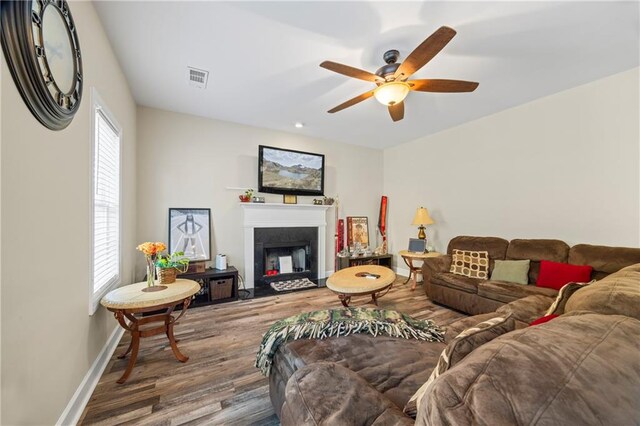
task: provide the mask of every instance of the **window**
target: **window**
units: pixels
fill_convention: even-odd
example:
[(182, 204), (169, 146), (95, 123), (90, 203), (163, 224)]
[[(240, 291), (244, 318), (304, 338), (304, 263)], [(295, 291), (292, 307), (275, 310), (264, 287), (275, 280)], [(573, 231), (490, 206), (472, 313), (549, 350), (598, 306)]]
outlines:
[(121, 129), (94, 89), (92, 93), (93, 141), (92, 162), (93, 166), (92, 203), (93, 208), (92, 231), (92, 247), (93, 245), (90, 315), (96, 311), (100, 299), (120, 282), (120, 158)]

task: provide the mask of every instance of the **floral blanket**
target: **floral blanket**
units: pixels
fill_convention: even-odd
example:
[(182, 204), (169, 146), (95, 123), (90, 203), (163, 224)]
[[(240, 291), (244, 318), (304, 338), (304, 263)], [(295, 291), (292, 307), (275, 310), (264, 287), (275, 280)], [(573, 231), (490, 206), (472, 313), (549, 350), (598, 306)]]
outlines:
[(415, 319), (410, 316), (396, 311), (368, 308), (340, 308), (342, 309), (322, 310), (299, 314), (276, 322), (270, 328), (264, 335), (258, 352), (255, 366), (260, 369), (265, 376), (269, 375), (273, 357), (280, 345), (286, 342), (303, 338), (314, 339), (321, 339), (338, 336), (345, 336), (356, 333), (366, 333), (375, 336), (382, 335), (400, 338), (444, 342), (444, 332), (430, 320), (421, 320)]

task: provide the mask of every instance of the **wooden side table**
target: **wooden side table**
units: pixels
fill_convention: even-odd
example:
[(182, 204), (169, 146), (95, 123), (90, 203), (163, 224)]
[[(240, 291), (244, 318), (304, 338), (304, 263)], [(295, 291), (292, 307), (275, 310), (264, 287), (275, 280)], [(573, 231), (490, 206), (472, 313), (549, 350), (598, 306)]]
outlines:
[[(131, 356), (127, 368), (117, 383), (122, 384), (127, 380), (133, 369), (138, 355), (140, 338), (153, 336), (162, 333), (166, 334), (175, 357), (181, 362), (186, 362), (189, 358), (181, 353), (177, 346), (177, 342), (174, 336), (173, 329), (176, 323), (185, 313), (191, 301), (192, 296), (200, 290), (200, 285), (193, 280), (177, 279), (175, 283), (163, 285), (164, 288), (158, 291), (148, 292), (142, 291), (148, 287), (146, 281), (121, 287), (111, 291), (101, 300), (101, 304), (111, 311), (121, 326), (131, 334), (131, 341), (127, 350), (117, 358), (122, 359), (131, 351)], [(143, 317), (135, 316), (140, 313), (157, 311), (166, 308), (166, 312)], [(176, 318), (172, 314), (176, 306), (180, 304), (184, 305)], [(162, 324), (150, 327), (145, 326), (151, 323), (162, 323)]]
[(421, 266), (414, 266), (414, 261), (424, 261), (426, 258), (442, 256), (442, 254), (437, 252), (427, 252), (425, 253), (411, 252), (407, 250), (403, 250), (398, 253), (403, 259), (405, 263), (409, 268), (410, 273), (408, 278), (404, 285), (411, 280), (412, 282), (411, 290), (415, 290), (417, 283), (417, 275), (421, 270)]

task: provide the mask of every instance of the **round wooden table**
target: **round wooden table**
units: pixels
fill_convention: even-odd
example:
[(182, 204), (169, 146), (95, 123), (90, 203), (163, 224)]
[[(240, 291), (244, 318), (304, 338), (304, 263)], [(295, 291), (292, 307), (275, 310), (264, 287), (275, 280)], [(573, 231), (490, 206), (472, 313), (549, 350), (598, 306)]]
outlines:
[[(179, 351), (173, 331), (174, 325), (185, 313), (191, 301), (192, 296), (200, 290), (200, 285), (195, 281), (183, 279), (177, 279), (174, 283), (155, 287), (164, 287), (157, 291), (144, 291), (148, 288), (146, 281), (121, 287), (111, 291), (101, 300), (101, 304), (111, 311), (121, 326), (131, 333), (131, 341), (127, 350), (117, 358), (122, 359), (131, 351), (131, 356), (127, 368), (117, 383), (121, 384), (125, 382), (131, 373), (136, 361), (141, 337), (149, 337), (162, 333), (166, 334), (175, 357), (181, 362), (186, 362), (189, 358)], [(167, 312), (142, 317), (135, 314), (157, 311), (165, 308)], [(176, 318), (172, 314), (178, 304), (182, 304), (182, 310)], [(145, 327), (148, 324), (158, 322), (163, 324), (150, 327)]]
[(427, 252), (423, 253), (415, 252), (411, 252), (407, 250), (403, 250), (398, 253), (403, 259), (405, 263), (409, 268), (410, 273), (408, 278), (404, 284), (412, 280), (411, 290), (415, 290), (417, 283), (417, 274), (421, 272), (421, 266), (414, 266), (413, 261), (424, 261), (426, 258), (442, 256), (442, 254), (437, 252)]
[[(340, 270), (332, 275), (327, 279), (326, 286), (335, 293), (337, 294), (344, 307), (348, 307), (351, 297), (357, 295), (366, 295), (371, 294), (373, 303), (377, 306), (377, 298), (383, 296), (391, 287), (396, 277), (395, 273), (387, 267), (375, 265), (361, 265), (347, 268)], [(364, 274), (370, 274), (377, 275), (377, 278), (367, 278)]]

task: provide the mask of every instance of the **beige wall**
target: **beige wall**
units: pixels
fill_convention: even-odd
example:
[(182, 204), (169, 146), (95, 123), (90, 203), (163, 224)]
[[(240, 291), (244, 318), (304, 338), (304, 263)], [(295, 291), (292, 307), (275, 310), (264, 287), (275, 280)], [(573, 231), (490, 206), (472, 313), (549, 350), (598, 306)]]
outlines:
[(436, 224), (427, 228), (428, 237), (438, 250), (444, 250), (451, 237), (463, 234), (500, 236), (506, 238), (557, 238), (572, 244), (583, 242), (608, 245), (639, 246), (639, 179), (639, 69), (636, 68), (462, 125), (452, 129), (384, 150), (384, 191), (390, 198), (389, 228), (392, 250), (402, 249), (417, 232), (410, 224), (417, 206), (423, 205), (429, 209)]
[(123, 281), (130, 284), (133, 276), (136, 200), (135, 172), (136, 108), (125, 79), (114, 56), (92, 4), (88, 2), (72, 2), (71, 8), (80, 38), (83, 60), (85, 83), (82, 104), (73, 122), (63, 131), (50, 131), (36, 121), (23, 102), (4, 62), (2, 66), (2, 155), (1, 159), (2, 283), (2, 424), (52, 424), (57, 420), (116, 325), (115, 319), (102, 308), (91, 318), (88, 314), (90, 273), (91, 187), (91, 149), (90, 88), (94, 85), (123, 128), (122, 171)]
[[(242, 214), (238, 198), (240, 191), (225, 188), (249, 187), (257, 189), (257, 163), (258, 145), (262, 144), (325, 154), (325, 193), (329, 196), (340, 195), (340, 216), (356, 215), (369, 216), (370, 235), (375, 234), (382, 183), (382, 151), (305, 137), (297, 134), (274, 131), (142, 107), (138, 111), (138, 195), (138, 241), (167, 240), (168, 207), (212, 208), (212, 257), (217, 253), (227, 253), (229, 263), (237, 267), (243, 275), (243, 243)], [(327, 270), (333, 269), (333, 231), (335, 227), (334, 213), (330, 209), (327, 218)], [(282, 202), (282, 195), (263, 194), (268, 202)], [(310, 203), (314, 197), (298, 197), (298, 203)], [(139, 263), (139, 277), (143, 274), (141, 261)]]
[[(272, 131), (141, 107), (137, 109), (91, 3), (75, 2), (71, 5), (80, 37), (85, 75), (85, 96), (80, 110), (70, 127), (57, 133), (46, 129), (35, 120), (23, 102), (4, 63), (1, 72), (1, 101), (0, 216), (2, 233), (0, 278), (2, 282), (1, 323), (2, 424), (50, 424), (56, 421), (117, 323), (102, 308), (91, 318), (87, 313), (89, 294), (91, 175), (90, 87), (95, 86), (123, 128), (123, 282), (134, 282), (136, 260), (140, 279), (142, 259), (133, 249), (140, 240), (167, 240), (167, 208), (172, 207), (207, 207), (212, 209), (212, 253), (225, 252), (242, 273), (242, 225), (236, 190), (227, 187), (257, 187), (257, 145), (264, 144), (326, 154), (326, 194), (341, 197), (340, 216), (364, 215), (370, 218), (370, 234), (374, 237), (380, 194), (390, 196), (389, 226), (391, 251), (401, 250), (417, 231), (409, 224), (418, 205), (427, 205), (437, 223), (427, 231), (437, 249), (443, 250), (450, 237), (460, 234), (561, 238), (571, 244), (579, 242), (634, 246), (639, 244), (640, 199), (639, 194), (638, 68), (392, 148), (380, 151), (305, 137), (298, 134)], [(327, 215), (327, 270), (333, 263), (333, 213)], [(280, 201), (280, 195), (266, 195), (268, 201)], [(308, 203), (314, 197), (299, 197), (299, 202)]]

